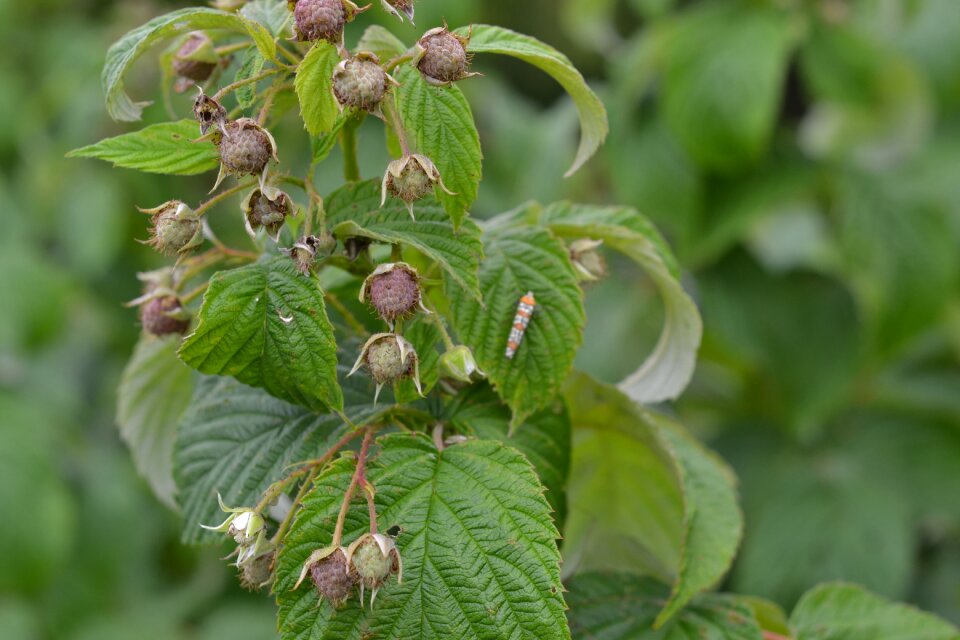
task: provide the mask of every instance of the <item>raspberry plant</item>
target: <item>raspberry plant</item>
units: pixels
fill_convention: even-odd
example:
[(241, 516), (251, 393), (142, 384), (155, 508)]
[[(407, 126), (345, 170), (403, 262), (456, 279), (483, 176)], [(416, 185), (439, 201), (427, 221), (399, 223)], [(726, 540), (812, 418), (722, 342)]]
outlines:
[[(608, 134), (604, 106), (564, 55), (531, 37), (490, 25), (435, 26), (409, 45), (378, 25), (369, 27), (351, 51), (343, 36), (364, 8), (345, 0), (223, 0), (218, 8), (187, 8), (156, 18), (125, 36), (109, 50), (102, 78), (108, 112), (117, 121), (138, 121), (147, 104), (128, 97), (123, 82), (135, 59), (161, 41), (166, 84), (197, 92), (189, 116), (114, 137), (73, 153), (148, 172), (183, 176), (218, 172), (211, 197), (195, 205), (174, 199), (152, 206), (152, 246), (169, 259), (167, 267), (140, 276), (145, 292), (135, 301), (144, 331), (121, 384), (119, 416), (137, 464), (162, 499), (182, 510), (185, 543), (230, 541), (240, 584), (276, 597), (281, 638), (642, 638), (759, 640), (904, 637), (957, 638), (955, 630), (930, 616), (892, 604), (851, 585), (826, 585), (806, 594), (789, 620), (775, 606), (755, 598), (710, 592), (729, 569), (743, 531), (733, 474), (676, 422), (647, 406), (676, 398), (691, 379), (702, 326), (670, 249), (646, 218), (631, 208), (568, 203), (528, 204), (481, 223), (468, 216), (482, 175), (480, 140), (460, 82), (484, 82), (471, 68), (475, 54), (507, 55), (538, 67), (564, 86), (579, 110), (582, 138), (570, 174), (586, 163)], [(662, 334), (650, 357), (617, 386), (598, 382), (572, 368), (586, 320), (583, 288), (607, 273), (606, 252), (618, 252), (639, 266), (661, 292), (665, 310)], [(378, 177), (361, 179), (354, 145), (372, 118), (383, 120), (393, 158)], [(294, 96), (312, 155), (293, 160), (271, 133)], [(212, 233), (207, 217), (230, 214), (231, 196), (243, 196), (235, 221), (248, 231), (252, 248), (229, 246)], [(339, 144), (344, 160), (344, 185), (328, 195), (318, 194), (313, 172)], [(413, 1), (383, 0), (382, 9), (402, 20), (415, 18)], [(624, 576), (613, 556), (645, 569), (646, 577)], [(652, 525), (642, 532), (623, 529), (637, 515)]]

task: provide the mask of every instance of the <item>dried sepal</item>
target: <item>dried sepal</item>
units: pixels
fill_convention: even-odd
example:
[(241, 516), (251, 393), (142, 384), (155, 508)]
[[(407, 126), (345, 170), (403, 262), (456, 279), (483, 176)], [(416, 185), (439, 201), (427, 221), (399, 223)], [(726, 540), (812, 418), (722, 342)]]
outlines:
[[(201, 136), (207, 136), (209, 130), (213, 128), (222, 136), (225, 132), (225, 127), (227, 120), (227, 111), (220, 103), (204, 93), (202, 87), (198, 87), (198, 94), (194, 100), (193, 111), (195, 117), (199, 124), (200, 128)], [(210, 138), (215, 144), (219, 143), (218, 139)], [(205, 138), (201, 138), (198, 142), (205, 140)]]
[(607, 274), (608, 269), (604, 257), (598, 250), (602, 245), (604, 241), (582, 238), (571, 243), (569, 247), (569, 255), (579, 281), (584, 282), (593, 282), (603, 279)]
[(217, 496), (219, 506), (222, 511), (229, 514), (225, 520), (219, 525), (199, 525), (204, 529), (212, 531), (226, 533), (232, 537), (237, 543), (242, 545), (251, 542), (265, 529), (266, 523), (261, 515), (248, 507), (229, 507), (225, 505), (219, 492)]
[(360, 289), (359, 300), (362, 304), (369, 302), (381, 318), (393, 327), (393, 323), (398, 319), (412, 316), (418, 309), (426, 313), (431, 313), (423, 304), (419, 276), (416, 270), (405, 262), (380, 264), (364, 281)]
[(405, 202), (411, 218), (415, 220), (413, 209), (413, 203), (429, 195), (438, 186), (449, 195), (457, 195), (449, 190), (443, 182), (440, 171), (429, 157), (419, 154), (412, 154), (390, 162), (384, 175), (381, 191), (382, 192), (381, 207), (386, 203), (387, 195), (392, 195)]
[(414, 0), (381, 0), (381, 4), (384, 10), (402, 20), (405, 15), (413, 25), (414, 23)]
[(192, 209), (182, 201), (172, 200), (153, 208), (148, 209), (138, 208), (142, 213), (151, 215), (151, 238), (145, 242), (164, 255), (180, 257), (186, 256), (194, 249), (202, 244), (203, 238), (202, 222)]
[(383, 386), (407, 378), (411, 378), (419, 394), (423, 396), (420, 379), (419, 366), (419, 358), (413, 345), (402, 336), (392, 333), (378, 333), (370, 337), (365, 343), (357, 360), (347, 377), (351, 376), (363, 366), (375, 381), (376, 385), (374, 403), (376, 403)]
[(244, 223), (248, 234), (254, 239), (259, 229), (264, 228), (271, 239), (278, 241), (280, 232), (288, 215), (297, 215), (295, 205), (291, 197), (286, 193), (270, 185), (256, 188), (247, 195), (241, 205), (244, 216)]

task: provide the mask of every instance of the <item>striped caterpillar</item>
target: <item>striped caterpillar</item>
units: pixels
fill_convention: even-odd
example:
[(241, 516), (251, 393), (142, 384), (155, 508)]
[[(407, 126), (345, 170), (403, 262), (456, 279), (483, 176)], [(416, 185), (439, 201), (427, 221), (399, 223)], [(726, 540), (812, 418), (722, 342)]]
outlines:
[(520, 299), (508, 339), (505, 354), (506, 359), (512, 359), (516, 353), (522, 340), (536, 306), (536, 301), (532, 291), (529, 291)]

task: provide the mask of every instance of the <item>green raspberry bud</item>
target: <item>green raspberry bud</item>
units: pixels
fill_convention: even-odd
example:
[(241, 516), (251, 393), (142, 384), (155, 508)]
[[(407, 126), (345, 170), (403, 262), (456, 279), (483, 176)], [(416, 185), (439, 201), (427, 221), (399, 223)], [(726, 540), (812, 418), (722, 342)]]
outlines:
[(402, 581), (402, 561), (393, 537), (377, 533), (373, 534), (368, 533), (360, 537), (347, 548), (346, 555), (349, 571), (355, 575), (356, 582), (360, 585), (361, 593), (361, 605), (365, 588), (371, 590), (371, 607), (378, 591), (392, 574), (396, 573), (398, 577), (398, 583)]
[(354, 374), (362, 365), (376, 382), (375, 403), (383, 386), (406, 378), (413, 379), (414, 384), (421, 396), (423, 395), (420, 381), (418, 356), (412, 344), (400, 335), (389, 333), (380, 333), (370, 337), (364, 345), (358, 358), (348, 376)]
[(478, 377), (482, 377), (485, 375), (478, 367), (473, 354), (469, 347), (463, 345), (459, 345), (447, 351), (441, 356), (440, 365), (443, 375), (458, 381), (466, 383), (471, 383)]
[(151, 209), (138, 209), (143, 213), (151, 215), (151, 239), (146, 242), (162, 254), (172, 256), (184, 256), (203, 243), (202, 223), (190, 207), (181, 201), (173, 200)]

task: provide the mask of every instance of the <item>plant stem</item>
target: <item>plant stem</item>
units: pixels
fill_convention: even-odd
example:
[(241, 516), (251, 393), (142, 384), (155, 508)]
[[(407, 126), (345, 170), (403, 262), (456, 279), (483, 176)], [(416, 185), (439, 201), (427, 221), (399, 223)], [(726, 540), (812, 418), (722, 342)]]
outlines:
[(357, 150), (358, 146), (356, 133), (357, 125), (353, 120), (346, 122), (340, 134), (340, 144), (343, 155), (344, 177), (347, 182), (355, 182), (360, 180), (360, 173), (357, 155)]
[(230, 44), (215, 48), (215, 52), (220, 56), (224, 56), (253, 46), (253, 42), (242, 42), (238, 43)]
[[(347, 444), (361, 434), (359, 430), (349, 430), (342, 438), (332, 445), (321, 457), (302, 463), (299, 468), (280, 480), (272, 484), (265, 492), (254, 511), (261, 512), (281, 494), (291, 482), (314, 470), (318, 470), (327, 463)], [(295, 509), (299, 502), (295, 500), (291, 510)]]
[(205, 282), (186, 294), (180, 297), (180, 302), (185, 305), (204, 293), (210, 285), (209, 281)]
[(773, 632), (767, 631), (762, 631), (763, 640), (791, 640), (791, 638)]
[(280, 72), (280, 69), (271, 69), (254, 76), (236, 81), (223, 87), (212, 96), (212, 99), (219, 102), (226, 94), (242, 86), (249, 84), (256, 83)]
[(203, 215), (206, 211), (219, 202), (228, 197), (243, 190), (258, 184), (256, 180), (252, 181), (240, 183), (215, 195), (200, 205), (194, 212), (198, 217)]
[(320, 466), (314, 466), (302, 483), (286, 516), (278, 528), (272, 539), (273, 544), (279, 543), (288, 530), (291, 524), (298, 507), (301, 503), (307, 492), (312, 485), (313, 481), (320, 470)]
[(348, 488), (344, 496), (333, 535), (332, 546), (336, 547), (341, 546), (345, 520), (353, 496), (362, 479), (365, 479), (365, 467), (370, 445), (374, 431), (373, 427), (368, 427), (366, 430), (359, 455), (357, 459), (357, 465)]
[(389, 72), (404, 62), (409, 61), (413, 59), (413, 51), (407, 51), (407, 52), (390, 60), (384, 67), (387, 72)]
[(398, 108), (396, 104), (396, 92), (391, 92), (391, 98), (383, 102), (383, 108), (388, 123), (393, 129), (396, 134), (404, 156), (410, 156), (411, 152), (405, 129), (400, 118)]
[(426, 316), (426, 319), (436, 326), (441, 333), (441, 337), (445, 347), (448, 351), (455, 348), (455, 344), (449, 334), (443, 319), (437, 311), (433, 308), (428, 309), (432, 312)]

